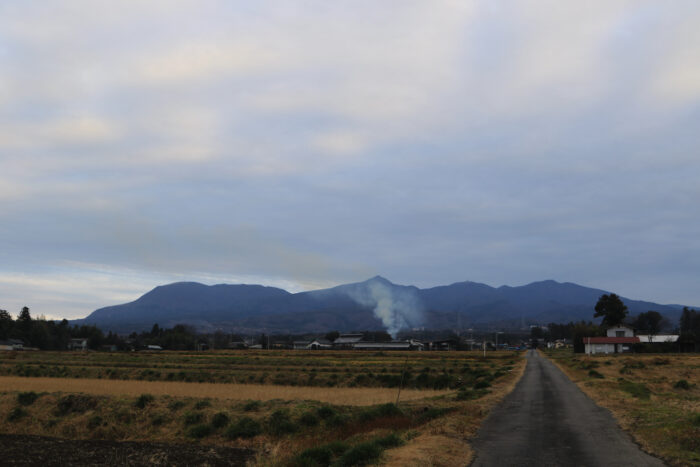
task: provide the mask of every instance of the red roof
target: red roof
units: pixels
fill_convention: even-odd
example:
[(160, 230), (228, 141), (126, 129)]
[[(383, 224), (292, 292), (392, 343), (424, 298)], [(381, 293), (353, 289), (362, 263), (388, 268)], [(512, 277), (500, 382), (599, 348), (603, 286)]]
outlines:
[(586, 344), (630, 344), (639, 343), (640, 339), (637, 337), (584, 337), (582, 341)]

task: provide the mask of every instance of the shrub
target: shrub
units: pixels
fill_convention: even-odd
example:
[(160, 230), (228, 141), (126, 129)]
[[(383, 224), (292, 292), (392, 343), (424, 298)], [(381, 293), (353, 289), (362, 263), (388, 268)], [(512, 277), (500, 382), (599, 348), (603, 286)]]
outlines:
[(336, 410), (332, 407), (328, 406), (320, 406), (316, 411), (317, 416), (324, 420), (329, 418), (337, 414)]
[(244, 411), (255, 411), (259, 410), (261, 406), (261, 402), (256, 400), (254, 400), (246, 403), (243, 407)]
[(419, 423), (424, 423), (428, 421), (442, 416), (454, 410), (450, 408), (426, 407), (422, 412), (417, 415), (416, 420)]
[(588, 374), (591, 377), (602, 379), (605, 376), (595, 370), (591, 369)]
[(306, 449), (292, 460), (291, 465), (297, 467), (326, 466), (330, 465), (333, 458), (333, 452), (327, 445)]
[(259, 422), (249, 417), (243, 417), (235, 423), (231, 424), (225, 433), (225, 436), (230, 439), (245, 438), (251, 438), (262, 433), (262, 427)]
[(686, 380), (685, 379), (681, 379), (676, 382), (673, 387), (677, 389), (689, 390), (691, 387), (690, 383)]
[(327, 427), (341, 427), (347, 424), (349, 420), (349, 416), (342, 414), (336, 414), (324, 420)]
[(225, 427), (229, 422), (229, 418), (227, 414), (223, 412), (218, 412), (213, 416), (212, 421), (211, 423), (214, 428), (219, 429)]
[(71, 394), (60, 398), (57, 403), (56, 415), (61, 416), (71, 413), (83, 413), (89, 410), (96, 408), (98, 400), (90, 396), (79, 394)]
[(458, 391), (458, 392), (456, 396), (456, 400), (462, 401), (465, 400), (470, 400), (478, 398), (479, 396), (477, 391), (468, 390), (468, 389), (463, 388)]
[(199, 424), (192, 426), (187, 430), (186, 435), (189, 437), (199, 439), (206, 437), (212, 434), (213, 429), (210, 425), (206, 424)]
[(143, 409), (154, 401), (154, 396), (153, 396), (149, 394), (141, 394), (136, 401), (134, 405), (139, 409)]
[(187, 412), (184, 416), (184, 424), (187, 425), (193, 425), (199, 423), (201, 423), (204, 417), (202, 413), (196, 412)]
[(296, 467), (325, 466), (330, 465), (333, 458), (342, 454), (348, 450), (349, 448), (347, 444), (341, 441), (335, 441), (324, 445), (306, 449), (292, 460), (291, 465)]
[(483, 389), (487, 388), (491, 386), (490, 382), (483, 380), (479, 381), (477, 381), (474, 385), (474, 389)]
[(162, 414), (158, 414), (154, 416), (153, 416), (151, 420), (151, 424), (154, 426), (159, 426), (163, 425), (166, 421), (166, 417)]
[(349, 466), (364, 465), (377, 461), (381, 455), (383, 449), (377, 442), (364, 442), (358, 444), (344, 452), (335, 465), (342, 466)]
[(304, 412), (299, 419), (300, 423), (306, 426), (316, 426), (319, 424), (319, 420), (318, 416), (311, 412)]
[(184, 407), (186, 405), (184, 401), (172, 401), (168, 406), (169, 409), (173, 411), (177, 411)]
[(361, 421), (366, 421), (381, 417), (386, 417), (393, 416), (402, 415), (403, 413), (399, 407), (392, 403), (387, 403), (367, 409), (360, 413), (359, 417)]
[(266, 424), (266, 428), (269, 433), (277, 436), (297, 432), (297, 427), (290, 419), (288, 411), (284, 410), (277, 410), (268, 417)]
[(212, 402), (207, 399), (197, 401), (194, 406), (195, 411), (196, 410), (200, 410), (209, 407), (211, 407), (211, 403)]
[(17, 400), (20, 405), (27, 406), (32, 405), (39, 397), (39, 395), (33, 391), (28, 392), (20, 392), (17, 396)]
[(380, 438), (374, 441), (380, 446), (385, 449), (399, 446), (403, 444), (403, 440), (399, 436), (394, 433), (392, 433), (384, 437)]
[(633, 396), (642, 399), (649, 399), (651, 392), (643, 383), (636, 383), (623, 379), (619, 379), (619, 386), (623, 391), (627, 392)]
[(96, 415), (94, 416), (93, 416), (88, 420), (87, 425), (88, 429), (92, 430), (102, 425), (103, 421), (102, 417)]
[(27, 411), (20, 407), (16, 407), (12, 409), (8, 415), (7, 420), (11, 422), (17, 421), (18, 420), (28, 415)]

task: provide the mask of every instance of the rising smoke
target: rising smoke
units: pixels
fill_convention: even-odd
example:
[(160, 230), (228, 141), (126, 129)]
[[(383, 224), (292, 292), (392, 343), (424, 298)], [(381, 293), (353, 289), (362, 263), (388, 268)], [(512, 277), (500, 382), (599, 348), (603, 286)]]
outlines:
[(394, 286), (390, 283), (381, 279), (376, 279), (359, 285), (362, 286), (347, 292), (352, 299), (364, 306), (373, 308), (374, 315), (381, 320), (390, 335), (395, 339), (399, 330), (418, 326), (423, 323), (423, 306), (415, 288), (402, 288)]

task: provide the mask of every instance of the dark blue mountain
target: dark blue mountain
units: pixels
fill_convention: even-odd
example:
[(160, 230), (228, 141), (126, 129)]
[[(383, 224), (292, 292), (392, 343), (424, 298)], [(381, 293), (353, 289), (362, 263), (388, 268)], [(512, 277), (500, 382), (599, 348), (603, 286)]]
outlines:
[[(517, 327), (528, 324), (593, 320), (593, 309), (599, 297), (607, 291), (549, 280), (516, 287), (504, 286), (496, 288), (474, 282), (462, 282), (425, 289), (394, 284), (380, 275), (363, 282), (341, 285), (336, 287), (293, 294), (278, 288), (255, 285), (232, 285), (222, 284), (210, 286), (191, 282), (182, 282), (157, 287), (133, 302), (99, 309), (76, 323), (95, 324), (106, 330), (128, 332), (149, 329), (155, 323), (166, 328), (183, 322), (204, 330), (222, 329), (239, 332), (275, 332), (282, 333), (323, 332), (336, 329), (342, 331), (385, 329), (385, 325), (373, 313), (378, 301), (391, 306), (398, 314), (408, 305), (422, 317), (420, 325), (429, 329), (448, 329), (496, 326)], [(622, 297), (632, 316), (650, 310), (660, 311), (673, 323), (677, 323), (682, 305), (662, 305)]]

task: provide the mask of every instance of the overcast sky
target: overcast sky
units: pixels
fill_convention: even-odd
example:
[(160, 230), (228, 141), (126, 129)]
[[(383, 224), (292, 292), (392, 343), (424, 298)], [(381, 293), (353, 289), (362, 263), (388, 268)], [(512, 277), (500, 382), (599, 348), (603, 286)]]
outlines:
[(574, 282), (656, 302), (700, 305), (700, 1), (685, 1), (377, 1), (86, 1), (4, 1), (0, 3), (0, 306), (15, 315), (23, 305), (50, 318), (80, 318), (99, 307), (133, 300), (157, 285), (179, 280), (274, 285), (297, 291), (363, 280), (378, 273), (398, 283), (423, 287), (469, 280), (494, 285), (521, 285), (543, 279)]

